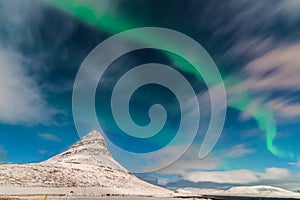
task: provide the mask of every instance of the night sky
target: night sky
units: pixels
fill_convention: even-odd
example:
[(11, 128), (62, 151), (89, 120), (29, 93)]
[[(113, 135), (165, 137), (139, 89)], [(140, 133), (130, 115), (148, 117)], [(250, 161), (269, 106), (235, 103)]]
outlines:
[[(211, 115), (208, 89), (215, 84), (215, 76), (207, 78), (213, 85), (205, 84), (203, 77), (192, 70), (193, 66), (186, 60), (171, 52), (152, 48), (141, 49), (129, 52), (121, 56), (109, 65), (98, 84), (95, 96), (95, 109), (98, 120), (106, 135), (113, 143), (125, 150), (139, 154), (153, 152), (170, 143), (179, 128), (179, 123), (181, 119), (179, 102), (171, 90), (158, 84), (147, 84), (137, 89), (133, 94), (129, 104), (130, 112), (133, 121), (140, 126), (145, 126), (151, 122), (147, 112), (153, 104), (161, 104), (167, 112), (167, 120), (159, 134), (147, 140), (128, 136), (120, 129), (114, 120), (110, 105), (110, 100), (115, 84), (124, 74), (136, 66), (148, 63), (159, 63), (169, 66), (183, 75), (189, 82), (199, 99), (200, 116), (200, 127), (192, 145), (176, 162), (165, 168), (141, 176), (156, 180), (160, 184), (178, 183), (185, 181), (191, 184), (201, 182), (245, 185), (269, 184), (291, 189), (300, 188), (300, 148), (299, 144), (300, 118), (300, 0), (204, 0), (192, 1), (142, 0), (138, 1), (122, 0), (115, 1), (51, 0), (9, 0), (0, 0), (0, 163), (21, 163), (40, 162), (63, 151), (86, 134), (77, 130), (73, 119), (72, 106), (73, 88), (77, 73), (84, 60), (97, 45), (112, 36), (127, 30), (144, 27), (162, 27), (183, 33), (198, 42), (207, 52), (217, 66), (225, 86), (227, 103), (225, 123), (219, 140), (211, 152), (203, 159), (198, 158), (199, 149), (204, 139)], [(181, 141), (169, 147), (168, 154), (157, 154), (157, 159), (150, 163), (137, 155), (139, 161), (132, 161), (125, 151), (120, 155), (112, 145), (108, 145), (115, 159), (133, 172), (137, 169), (146, 171), (168, 156), (182, 151), (186, 136), (181, 136)], [(129, 39), (136, 43), (147, 44), (153, 42), (162, 43), (159, 37), (140, 38), (137, 36)], [(102, 56), (120, 48), (112, 45)], [(147, 74), (140, 74), (132, 83), (146, 78)], [(173, 82), (175, 86), (181, 88), (180, 83)]]

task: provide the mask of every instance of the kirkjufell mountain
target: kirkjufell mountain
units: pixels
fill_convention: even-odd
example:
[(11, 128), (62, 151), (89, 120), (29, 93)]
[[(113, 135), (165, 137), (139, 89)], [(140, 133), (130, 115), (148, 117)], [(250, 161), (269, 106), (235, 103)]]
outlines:
[(67, 150), (45, 161), (39, 163), (25, 164), (8, 164), (0, 165), (0, 187), (18, 188), (22, 187), (39, 188), (66, 188), (70, 187), (77, 188), (96, 188), (123, 191), (128, 193), (147, 194), (171, 194), (171, 191), (150, 184), (139, 179), (125, 169), (115, 161), (107, 149), (103, 136), (98, 131), (92, 131), (78, 142), (73, 145)]

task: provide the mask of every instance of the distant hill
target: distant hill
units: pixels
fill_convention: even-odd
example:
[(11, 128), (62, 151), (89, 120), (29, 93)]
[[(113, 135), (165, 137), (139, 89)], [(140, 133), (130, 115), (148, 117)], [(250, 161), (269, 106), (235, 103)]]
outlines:
[(300, 198), (300, 194), (298, 193), (293, 192), (276, 187), (270, 186), (258, 185), (260, 186), (243, 186), (233, 187), (229, 189), (225, 190), (209, 189), (189, 188), (186, 188), (183, 190), (190, 191), (195, 194), (219, 196), (232, 196), (253, 197), (264, 197), (285, 198)]

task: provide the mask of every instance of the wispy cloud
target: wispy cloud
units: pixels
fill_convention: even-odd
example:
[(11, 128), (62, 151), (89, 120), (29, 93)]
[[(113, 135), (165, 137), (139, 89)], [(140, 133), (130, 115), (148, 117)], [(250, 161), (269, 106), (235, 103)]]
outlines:
[(173, 174), (184, 175), (187, 171), (194, 170), (214, 170), (218, 169), (221, 165), (222, 164), (222, 160), (218, 157), (214, 156), (212, 153), (203, 159), (199, 159), (198, 154), (199, 149), (198, 146), (193, 145), (190, 149), (181, 156), (178, 160), (168, 167), (161, 170), (157, 171), (157, 173), (162, 174)]
[[(190, 170), (180, 175), (180, 180), (190, 181), (195, 183), (208, 182), (216, 183), (221, 184), (238, 184), (242, 185), (255, 184), (257, 185), (262, 184), (278, 186), (283, 186), (290, 189), (291, 187), (300, 186), (300, 184), (296, 182), (298, 181), (300, 176), (300, 173), (296, 172), (292, 172), (287, 169), (283, 168), (269, 167), (271, 168), (266, 168), (263, 172), (259, 172), (245, 169), (231, 170), (227, 171), (195, 170)], [(178, 181), (178, 177), (176, 180), (168, 180), (163, 177), (163, 184), (165, 184)], [(161, 178), (159, 176), (158, 180)]]
[[(298, 56), (300, 49), (300, 43), (297, 44), (280, 46), (257, 58), (252, 61), (245, 67), (244, 72), (246, 75), (246, 79), (238, 87), (240, 91), (248, 90), (249, 91), (256, 96), (256, 100), (252, 104), (253, 106), (261, 104), (265, 104), (272, 110), (275, 112), (277, 118), (281, 119), (292, 119), (300, 116), (300, 103), (297, 101), (293, 101), (293, 95), (299, 93), (299, 87), (300, 65), (298, 60)], [(286, 93), (287, 98), (281, 97)], [(280, 92), (280, 96), (275, 94)]]
[(63, 141), (60, 139), (60, 138), (53, 134), (43, 133), (41, 134), (38, 135), (38, 136), (43, 139), (46, 140), (55, 142), (59, 143)]
[[(45, 6), (42, 2), (35, 0), (31, 0), (26, 2), (18, 0), (12, 1), (0, 1), (0, 58), (0, 111), (0, 123), (16, 125), (21, 125), (54, 124), (56, 115), (66, 115), (62, 111), (55, 108), (47, 103), (47, 95), (52, 92), (58, 92), (71, 89), (70, 84), (60, 84), (59, 90), (49, 83), (49, 80), (45, 80), (41, 74), (49, 73), (50, 67), (42, 61), (45, 57), (49, 56), (51, 49), (43, 47), (38, 43), (43, 40), (48, 39), (40, 31), (41, 27), (44, 26), (45, 12)], [(62, 20), (63, 25), (60, 34), (56, 33), (57, 29), (55, 29), (50, 26), (48, 30), (49, 39), (55, 35), (51, 48), (55, 48), (65, 40), (73, 29), (73, 23), (69, 20)]]
[(255, 152), (255, 149), (247, 148), (245, 144), (239, 144), (237, 145), (236, 145), (232, 148), (228, 150), (225, 150), (223, 153), (224, 157), (235, 158), (241, 157), (245, 155), (251, 154)]
[(46, 150), (39, 150), (38, 153), (42, 155), (47, 154), (49, 152)]
[[(254, 172), (249, 170), (235, 170), (233, 171), (219, 171), (211, 172), (203, 171), (187, 172), (183, 177), (184, 180), (188, 180), (194, 182), (205, 182), (226, 183), (245, 184), (249, 183), (258, 182), (258, 178)], [(242, 176), (240, 175), (243, 174)]]
[(293, 165), (300, 168), (300, 160), (297, 162), (290, 162), (287, 164), (292, 165)]
[(245, 72), (249, 77), (246, 83), (245, 83), (248, 88), (255, 90), (264, 91), (268, 91), (276, 89), (282, 89), (299, 90), (299, 80), (300, 68), (299, 59), (300, 43), (297, 44), (281, 46), (254, 60), (247, 65), (245, 69)]
[[(300, 1), (294, 0), (286, 1), (260, 1), (255, 4), (250, 3), (247, 1), (239, 1), (237, 4), (234, 0), (229, 2), (228, 7), (233, 10), (233, 19), (224, 29), (222, 33), (238, 36), (230, 44), (228, 50), (224, 55), (227, 60), (230, 59), (236, 60), (242, 57), (246, 62), (245, 66), (242, 70), (242, 78), (243, 82), (236, 88), (229, 88), (228, 93), (230, 97), (231, 90), (237, 90), (233, 93), (238, 93), (242, 91), (248, 91), (252, 96), (255, 102), (252, 106), (266, 105), (276, 113), (276, 117), (292, 119), (299, 116), (298, 112), (299, 103), (281, 99), (283, 98), (278, 99), (278, 94), (290, 97), (292, 92), (299, 92), (299, 74), (300, 76), (298, 57), (300, 47), (298, 29), (296, 23), (300, 18), (300, 13), (296, 10), (300, 10)], [(285, 25), (285, 31), (289, 33), (289, 37), (283, 36), (280, 30), (282, 21)], [(260, 20), (250, 20), (260, 15)], [(281, 92), (290, 93), (285, 95)]]
[(47, 124), (52, 122), (53, 116), (59, 113), (58, 110), (49, 106), (44, 98), (42, 93), (35, 82), (24, 70), (22, 64), (22, 57), (15, 53), (4, 50), (0, 48), (0, 97), (0, 122), (10, 124), (24, 124), (28, 125), (41, 124)]
[(288, 119), (295, 118), (297, 119), (300, 115), (300, 103), (296, 101), (293, 101), (293, 99), (287, 98), (288, 99), (278, 98), (276, 99), (270, 100), (267, 102), (268, 106), (278, 114), (278, 116), (283, 117)]
[(247, 184), (258, 183), (264, 181), (278, 181), (287, 180), (291, 178), (292, 178), (292, 174), (289, 170), (282, 168), (267, 168), (266, 167), (265, 172), (257, 172), (249, 170), (241, 169), (242, 170), (222, 171), (201, 171), (187, 172), (187, 173), (183, 175), (183, 179), (188, 180), (194, 182), (211, 182), (220, 183), (243, 184)]
[[(238, 1), (232, 0), (225, 3), (234, 16), (231, 19), (229, 26), (223, 27), (225, 31), (232, 32), (241, 37), (252, 35), (262, 35), (266, 36), (271, 29), (279, 22), (279, 19), (287, 23), (292, 24), (298, 20), (300, 15), (298, 11), (300, 7), (300, 3), (296, 0), (278, 1), (258, 1), (254, 3), (244, 0)], [(253, 20), (253, 18), (260, 16), (260, 20)]]

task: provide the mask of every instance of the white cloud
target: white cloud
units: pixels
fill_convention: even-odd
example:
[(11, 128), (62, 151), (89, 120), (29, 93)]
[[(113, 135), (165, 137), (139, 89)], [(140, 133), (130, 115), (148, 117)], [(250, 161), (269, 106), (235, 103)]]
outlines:
[(171, 181), (169, 179), (165, 178), (158, 178), (157, 180), (157, 184), (161, 185), (165, 185), (169, 183)]
[[(226, 34), (230, 35), (235, 42), (236, 40), (238, 44), (243, 39), (246, 43), (246, 47), (253, 44), (252, 42), (248, 42), (251, 38), (259, 36), (259, 38), (267, 38), (274, 29), (275, 26), (280, 26), (280, 21), (288, 26), (292, 26), (298, 22), (300, 15), (299, 11), (300, 7), (300, 4), (298, 0), (274, 1), (257, 1), (254, 3), (250, 1), (246, 0), (242, 0), (238, 1), (234, 0), (229, 0), (225, 3), (211, 4), (207, 6), (208, 9), (201, 16), (206, 16), (210, 13), (220, 12), (224, 10), (228, 11), (221, 17), (211, 21), (211, 26), (215, 26), (217, 31), (214, 33), (216, 36)], [(206, 18), (203, 17), (203, 21), (205, 22)], [(260, 20), (252, 20), (258, 18)], [(253, 48), (257, 49), (254, 45)], [(254, 42), (257, 38), (254, 38)]]
[(250, 148), (247, 148), (245, 144), (239, 144), (230, 149), (223, 152), (224, 157), (235, 158), (241, 157), (245, 155), (251, 154), (256, 151), (255, 150)]
[[(37, 41), (42, 37), (39, 27), (43, 24), (45, 4), (34, 0), (27, 2), (16, 0), (14, 1), (0, 1), (0, 7), (1, 11), (0, 16), (0, 69), (0, 123), (16, 125), (25, 125), (48, 124), (55, 123), (53, 119), (56, 114), (64, 114), (58, 110), (48, 105), (43, 89), (49, 91), (47, 80), (43, 80), (39, 73), (46, 73), (50, 68), (42, 63), (40, 59), (48, 53), (49, 49), (41, 49), (32, 56), (29, 52), (35, 49)], [(62, 20), (62, 34), (55, 34), (55, 44), (52, 46), (56, 46), (68, 37), (69, 33), (73, 30), (73, 23)], [(38, 85), (36, 81), (38, 78), (42, 85)], [(56, 30), (48, 30), (54, 34)]]
[(222, 160), (214, 155), (210, 154), (206, 157), (203, 159), (199, 159), (198, 155), (199, 149), (198, 147), (192, 146), (188, 151), (183, 154), (180, 158), (171, 165), (161, 170), (157, 171), (157, 173), (162, 174), (177, 174), (182, 175), (186, 173), (187, 171), (192, 170), (214, 170), (221, 166), (222, 162)]
[(47, 154), (49, 152), (46, 150), (39, 150), (38, 153), (42, 155)]
[[(233, 11), (234, 18), (224, 30), (227, 33), (238, 36), (232, 43), (228, 50), (224, 55), (224, 59), (231, 59), (235, 60), (242, 57), (249, 62), (242, 71), (243, 75), (239, 76), (236, 73), (234, 76), (235, 80), (240, 78), (242, 82), (233, 88), (227, 87), (227, 93), (230, 101), (235, 99), (236, 94), (246, 92), (253, 97), (251, 105), (248, 110), (264, 107), (268, 108), (274, 111), (276, 120), (282, 122), (286, 120), (294, 119), (300, 116), (300, 104), (289, 99), (284, 99), (287, 95), (290, 99), (294, 92), (299, 92), (299, 85), (300, 65), (299, 58), (300, 43), (295, 42), (291, 43), (291, 37), (284, 38), (277, 35), (273, 28), (279, 25), (283, 20), (289, 29), (290, 27), (292, 35), (298, 35), (299, 30), (295, 29), (295, 24), (300, 18), (300, 1), (296, 0), (289, 0), (287, 1), (277, 1), (270, 4), (270, 1), (260, 1), (255, 4), (250, 3), (247, 1), (241, 1), (237, 3), (230, 0), (228, 5)], [(273, 97), (279, 91), (289, 93), (286, 95), (279, 94), (284, 98)], [(260, 20), (248, 20), (260, 16)], [(244, 116), (249, 116), (249, 113), (244, 113)]]
[(184, 174), (186, 171), (191, 170), (197, 169), (198, 170), (212, 170), (218, 168), (221, 164), (221, 160), (214, 156), (210, 155), (203, 159), (199, 159), (198, 157), (193, 158), (192, 156), (184, 156), (168, 167), (164, 169), (159, 171), (160, 173), (173, 174)]
[(194, 182), (209, 182), (222, 183), (243, 184), (258, 182), (258, 178), (256, 174), (252, 171), (248, 170), (236, 170), (232, 171), (217, 171), (211, 172), (203, 171), (187, 172), (187, 173), (183, 175), (183, 179), (188, 180)]
[(276, 168), (272, 167), (274, 168), (267, 168), (265, 171), (265, 173), (261, 173), (259, 174), (260, 180), (285, 180), (290, 178), (292, 174), (288, 169), (282, 168)]
[(46, 140), (60, 143), (61, 142), (63, 141), (55, 135), (46, 133), (41, 133), (43, 134), (39, 134), (38, 136), (43, 139)]
[(299, 80), (300, 72), (300, 64), (299, 59), (300, 43), (297, 44), (282, 46), (273, 50), (262, 56), (254, 60), (247, 65), (244, 72), (247, 74), (247, 78), (240, 86), (240, 90), (247, 90), (251, 92), (256, 94), (262, 103), (264, 103), (277, 114), (278, 117), (283, 118), (294, 118), (300, 116), (300, 103), (292, 101), (292, 97), (290, 94), (288, 99), (284, 99), (283, 97), (280, 97), (269, 99), (273, 92), (280, 90), (283, 91), (299, 91), (300, 79)]
[(224, 59), (233, 58), (233, 59), (237, 59), (240, 57), (248, 57), (252, 58), (252, 57), (261, 55), (273, 48), (274, 40), (274, 38), (270, 37), (263, 37), (255, 36), (257, 37), (249, 38), (237, 38), (236, 40), (223, 56)]
[[(286, 120), (294, 119), (300, 116), (300, 103), (296, 101), (296, 96), (292, 96), (299, 93), (300, 78), (299, 80), (300, 72), (300, 63), (298, 58), (300, 50), (300, 43), (289, 45), (282, 45), (273, 49), (249, 62), (243, 70), (245, 77), (243, 78), (241, 83), (232, 87), (228, 87), (227, 93), (229, 102), (234, 101), (236, 95), (246, 91), (254, 97), (250, 104), (241, 117), (248, 117), (253, 110), (257, 109), (261, 109), (263, 104), (264, 109), (269, 109), (273, 111), (277, 120), (282, 122)], [(280, 95), (275, 96), (273, 95), (281, 91)], [(230, 82), (230, 79), (226, 80)]]
[(277, 113), (279, 114), (277, 115), (283, 117), (288, 118), (295, 118), (300, 116), (300, 103), (296, 102), (293, 102), (292, 99), (286, 98), (288, 99), (280, 98), (282, 99), (278, 98), (277, 99), (273, 99), (268, 101), (267, 104), (271, 109)]
[(289, 17), (289, 15), (294, 18), (298, 16), (299, 18), (300, 14), (299, 12), (300, 6), (300, 1), (298, 0), (285, 0), (287, 1), (282, 1), (279, 6), (279, 10), (286, 12), (288, 15)]
[[(300, 0), (274, 1), (259, 1), (254, 4), (246, 0), (244, 1), (229, 1), (227, 4), (228, 10), (232, 12), (232, 20), (226, 26), (222, 26), (222, 30), (218, 34), (227, 34), (235, 40), (229, 42), (229, 47), (227, 52), (223, 56), (224, 61), (232, 60), (234, 64), (242, 58), (244, 61), (249, 62), (243, 70), (241, 74), (232, 74), (234, 80), (240, 79), (240, 84), (233, 88), (228, 87), (227, 92), (229, 100), (246, 91), (258, 105), (252, 104), (253, 107), (260, 108), (265, 106), (276, 112), (276, 121), (283, 121), (282, 118), (289, 120), (300, 116), (299, 108), (300, 104), (288, 100), (278, 99), (274, 99), (274, 95), (279, 94), (277, 91), (290, 93), (286, 95), (282, 95), (282, 97), (290, 96), (292, 92), (299, 92), (299, 85), (300, 65), (299, 58), (300, 43), (295, 40), (299, 34), (299, 30), (296, 25), (300, 18)], [(290, 29), (290, 37), (282, 37), (275, 29), (283, 22), (286, 26), (286, 31)], [(258, 15), (261, 20), (250, 20), (257, 17)]]
[(293, 177), (292, 173), (287, 170), (288, 169), (280, 168), (268, 168), (263, 172), (257, 172), (249, 170), (241, 169), (242, 170), (222, 171), (195, 171), (187, 172), (183, 175), (183, 179), (188, 180), (194, 182), (211, 182), (220, 183), (243, 184), (247, 184), (258, 183), (264, 181), (287, 181)]
[(297, 162), (290, 162), (287, 164), (293, 165), (300, 168), (300, 160)]
[(245, 69), (245, 73), (249, 76), (245, 84), (249, 88), (253, 90), (266, 91), (277, 89), (288, 89), (299, 90), (299, 86), (300, 64), (299, 59), (300, 43), (297, 44), (289, 45), (279, 47), (256, 59), (249, 63)]
[(0, 122), (8, 124), (24, 124), (28, 125), (41, 124), (47, 124), (52, 122), (52, 117), (60, 112), (55, 109), (50, 107), (47, 103), (37, 85), (33, 79), (27, 74), (22, 65), (22, 57), (16, 53), (10, 52), (0, 48), (0, 116)]

